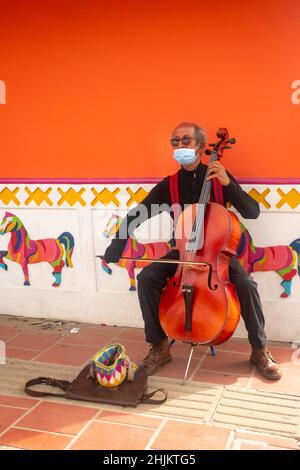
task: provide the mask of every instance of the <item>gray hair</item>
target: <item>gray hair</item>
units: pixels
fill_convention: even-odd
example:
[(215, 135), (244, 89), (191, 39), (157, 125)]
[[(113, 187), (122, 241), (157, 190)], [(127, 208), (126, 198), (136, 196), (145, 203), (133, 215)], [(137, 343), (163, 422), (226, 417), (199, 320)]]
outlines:
[(205, 130), (203, 128), (192, 122), (183, 122), (176, 126), (175, 130), (176, 130), (181, 127), (186, 127), (190, 126), (194, 128), (194, 137), (197, 145), (202, 144), (204, 148), (207, 142), (207, 138)]

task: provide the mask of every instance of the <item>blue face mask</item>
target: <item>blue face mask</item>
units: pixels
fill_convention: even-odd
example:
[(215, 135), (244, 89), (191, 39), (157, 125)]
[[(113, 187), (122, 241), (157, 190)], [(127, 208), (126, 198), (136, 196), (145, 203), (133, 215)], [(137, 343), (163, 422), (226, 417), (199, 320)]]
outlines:
[(174, 155), (173, 153), (174, 158), (178, 163), (188, 165), (192, 163), (196, 160), (197, 156), (196, 155), (196, 149), (186, 148), (177, 148), (179, 149), (174, 149)]

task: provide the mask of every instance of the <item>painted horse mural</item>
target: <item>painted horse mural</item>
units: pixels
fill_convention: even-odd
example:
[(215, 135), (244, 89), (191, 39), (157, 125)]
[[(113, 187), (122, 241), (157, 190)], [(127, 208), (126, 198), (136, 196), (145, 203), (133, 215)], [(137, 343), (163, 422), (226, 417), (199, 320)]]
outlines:
[[(134, 258), (134, 261), (120, 260), (117, 265), (126, 269), (128, 273), (130, 284), (129, 291), (136, 291), (136, 283), (134, 269), (137, 268), (142, 268), (151, 263), (148, 261), (142, 261), (143, 258), (158, 259), (167, 254), (171, 250), (172, 246), (171, 242), (164, 242), (142, 243), (133, 238), (128, 238), (127, 242), (121, 256), (126, 257)], [(119, 216), (113, 213), (108, 221), (103, 232), (103, 237), (108, 238), (114, 236), (118, 230), (123, 219)], [(104, 271), (109, 274), (112, 274), (112, 270), (104, 260), (101, 260), (101, 265)]]
[[(285, 289), (281, 294), (282, 299), (290, 296), (291, 292), (292, 279), (298, 273), (300, 277), (300, 237), (288, 245), (282, 245), (263, 247), (256, 247), (252, 237), (244, 224), (241, 223), (242, 229), (242, 234), (237, 253), (239, 261), (246, 271), (250, 273), (261, 271), (276, 271), (282, 279), (281, 286)], [(297, 269), (294, 268), (295, 263), (297, 260)]]
[[(290, 296), (293, 277), (298, 273), (300, 277), (300, 238), (296, 239), (289, 245), (284, 245), (261, 247), (256, 247), (252, 237), (244, 224), (241, 223), (242, 229), (242, 234), (237, 254), (240, 263), (249, 274), (254, 272), (263, 271), (276, 271), (282, 279), (281, 284), (284, 290), (281, 294), (282, 299)], [(146, 244), (142, 244), (131, 238), (129, 238), (122, 255), (124, 257), (129, 257), (138, 259), (149, 258), (157, 259), (164, 255), (172, 248), (172, 244), (168, 242), (159, 242)], [(119, 260), (118, 266), (126, 268), (130, 279), (130, 290), (135, 291), (136, 287), (134, 271), (135, 267), (143, 267), (151, 262)], [(104, 230), (103, 235), (107, 238), (114, 236), (118, 230), (122, 221), (120, 216), (113, 214), (110, 218)], [(101, 266), (107, 274), (112, 274), (111, 268), (102, 260)], [(293, 268), (297, 261), (297, 269)]]
[[(11, 233), (8, 249), (0, 251), (0, 266), (5, 270), (9, 269), (3, 258), (19, 263), (21, 265), (24, 275), (24, 285), (30, 285), (28, 266), (30, 264), (42, 262), (47, 262), (53, 267), (53, 275), (56, 281), (51, 285), (57, 288), (61, 283), (61, 270), (65, 266), (73, 268), (72, 259), (72, 255), (74, 248), (74, 239), (72, 234), (68, 232), (64, 232), (57, 238), (52, 238), (36, 240), (31, 240), (25, 227), (20, 219), (15, 215), (7, 211), (0, 225), (0, 234)], [(65, 253), (65, 261), (62, 259)]]

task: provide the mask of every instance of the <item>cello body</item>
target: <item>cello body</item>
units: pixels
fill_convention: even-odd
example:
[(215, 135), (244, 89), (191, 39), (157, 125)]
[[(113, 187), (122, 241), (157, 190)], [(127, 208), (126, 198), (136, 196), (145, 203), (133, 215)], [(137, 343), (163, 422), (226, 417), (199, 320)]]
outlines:
[[(234, 285), (229, 282), (229, 265), (230, 257), (236, 254), (236, 250), (241, 236), (241, 227), (237, 216), (219, 204), (210, 202), (206, 206), (203, 225), (202, 242), (192, 257), (194, 264), (179, 264), (175, 275), (168, 280), (160, 298), (159, 317), (162, 328), (170, 338), (197, 344), (217, 345), (222, 343), (231, 337), (239, 321), (240, 315), (240, 308)], [(187, 246), (189, 242), (197, 212), (198, 204), (192, 204), (179, 215), (175, 230), (176, 248), (180, 253), (179, 259), (183, 261), (188, 260)]]

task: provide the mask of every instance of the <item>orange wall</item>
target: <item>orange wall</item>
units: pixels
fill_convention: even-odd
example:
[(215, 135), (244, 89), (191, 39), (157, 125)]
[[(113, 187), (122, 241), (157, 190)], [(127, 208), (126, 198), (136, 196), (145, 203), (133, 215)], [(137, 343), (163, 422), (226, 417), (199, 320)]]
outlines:
[(234, 150), (227, 153), (224, 163), (237, 177), (300, 177), (300, 104), (292, 104), (292, 82), (300, 78), (300, 2), (296, 0), (247, 0), (181, 1), (173, 0), (144, 2), (131, 0), (97, 1), (28, 1), (0, 2), (1, 27), (0, 34), (0, 79), (5, 81), (7, 89), (7, 103), (0, 106), (0, 127), (1, 177), (147, 177), (162, 176), (176, 170), (168, 140), (173, 127), (182, 120), (193, 120), (205, 127), (212, 142), (218, 126), (227, 126), (238, 141)]

